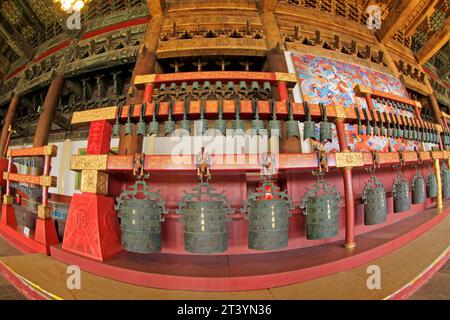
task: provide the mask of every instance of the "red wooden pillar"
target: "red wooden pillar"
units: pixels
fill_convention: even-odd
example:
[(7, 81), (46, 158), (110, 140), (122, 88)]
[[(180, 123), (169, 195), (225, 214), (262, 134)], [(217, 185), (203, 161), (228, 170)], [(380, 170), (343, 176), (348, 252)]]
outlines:
[(68, 215), (62, 248), (67, 251), (96, 260), (103, 261), (113, 256), (122, 250), (120, 242), (120, 233), (118, 217), (114, 207), (114, 199), (107, 196), (108, 192), (108, 174), (105, 172), (106, 168), (106, 156), (109, 152), (110, 139), (112, 131), (112, 127), (109, 122), (102, 120), (92, 122), (90, 128), (85, 165), (86, 169), (82, 171), (82, 175), (81, 188), (82, 194), (74, 194), (71, 203)]
[(282, 81), (279, 81), (278, 83), (278, 87), (279, 97), (281, 101), (283, 101), (288, 100), (289, 96), (288, 95), (288, 91), (286, 82)]
[[(3, 197), (2, 210), (2, 214), (0, 223), (4, 225), (6, 225), (16, 230), (17, 226), (14, 209), (12, 205), (13, 203), (13, 198), (10, 193), (10, 184), (9, 177), (6, 182), (6, 192), (4, 196)], [(8, 157), (8, 167), (7, 171), (9, 175), (12, 169), (12, 157)]]
[(0, 156), (3, 157), (5, 156), (7, 149), (7, 142), (9, 135), (9, 131), (8, 131), (10, 124), (12, 127), (12, 125), (16, 110), (18, 106), (20, 101), (20, 96), (16, 95), (15, 93), (7, 110), (7, 112), (4, 121), (3, 127), (1, 132), (0, 141)]
[[(352, 180), (352, 168), (346, 167), (342, 169), (344, 182), (345, 202), (345, 239), (344, 248), (353, 248), (356, 246), (354, 230), (355, 226), (355, 208), (353, 187)], [(350, 151), (348, 147), (347, 138), (346, 139), (344, 119), (338, 118), (335, 122), (339, 143), (341, 152), (346, 152)]]
[(143, 101), (144, 102), (148, 104), (151, 103), (153, 92), (153, 83), (150, 83), (145, 86)]
[[(54, 221), (52, 220), (51, 209), (48, 205), (48, 186), (42, 186), (42, 204), (38, 206), (38, 216), (36, 220), (35, 236), (35, 240), (47, 246), (58, 244), (59, 242), (58, 236), (56, 230)], [(51, 164), (51, 159), (50, 155), (46, 155), (44, 162), (44, 167), (43, 176), (50, 176)]]

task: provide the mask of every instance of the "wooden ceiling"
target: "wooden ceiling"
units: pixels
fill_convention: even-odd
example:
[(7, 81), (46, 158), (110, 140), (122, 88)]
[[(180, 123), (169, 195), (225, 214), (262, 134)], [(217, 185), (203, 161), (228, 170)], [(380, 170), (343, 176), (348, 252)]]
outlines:
[[(440, 70), (440, 74), (449, 75), (449, 65), (450, 9), (450, 0), (299, 0), (298, 2), (306, 1), (319, 2), (345, 1), (355, 3), (366, 9), (370, 5), (379, 5), (382, 11), (382, 30), (378, 31), (380, 38), (390, 40), (399, 34), (403, 37), (410, 37), (412, 41), (412, 48), (416, 53), (421, 64), (431, 61)], [(33, 51), (42, 43), (65, 32), (65, 20), (62, 12), (58, 11), (52, 0), (2, 0), (0, 4), (0, 74), (5, 73), (11, 63), (21, 58), (29, 59), (33, 55)], [(98, 8), (102, 7), (121, 6), (120, 4), (131, 0), (92, 0), (91, 6)], [(161, 0), (143, 0), (149, 2)], [(173, 0), (164, 0), (168, 2)]]

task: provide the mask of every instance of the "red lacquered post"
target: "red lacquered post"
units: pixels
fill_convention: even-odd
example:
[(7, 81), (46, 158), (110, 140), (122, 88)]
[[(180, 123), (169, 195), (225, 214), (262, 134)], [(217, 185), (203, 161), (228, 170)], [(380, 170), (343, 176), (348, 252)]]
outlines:
[[(352, 168), (348, 167), (342, 169), (344, 182), (345, 202), (345, 239), (344, 248), (354, 248), (356, 245), (354, 232), (355, 224), (355, 209), (353, 188), (352, 179)], [(345, 126), (344, 119), (338, 117), (335, 122), (339, 143), (341, 152), (349, 152), (348, 144), (345, 133)]]

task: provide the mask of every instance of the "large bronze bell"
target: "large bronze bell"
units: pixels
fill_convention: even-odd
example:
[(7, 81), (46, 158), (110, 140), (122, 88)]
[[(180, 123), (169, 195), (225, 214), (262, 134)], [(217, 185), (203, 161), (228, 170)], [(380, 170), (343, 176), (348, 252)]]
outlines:
[(412, 197), (413, 195), (412, 203), (415, 204), (422, 204), (425, 200), (425, 182), (422, 176), (419, 172), (417, 172), (412, 181)]
[(152, 192), (145, 181), (137, 181), (134, 185), (128, 188), (124, 187), (121, 194), (117, 199), (116, 211), (118, 210), (121, 221), (121, 239), (122, 247), (127, 251), (139, 253), (149, 253), (161, 251), (161, 245), (160, 226), (162, 221), (164, 221), (163, 214), (167, 214), (167, 210), (164, 202), (161, 198), (158, 192)]
[(183, 216), (180, 220), (184, 226), (184, 240), (185, 250), (192, 253), (201, 253), (205, 254), (222, 252), (227, 250), (228, 242), (227, 224), (229, 220), (227, 215), (233, 211), (228, 200), (222, 193), (215, 193), (209, 183), (199, 183), (199, 185), (193, 189), (193, 193), (185, 193), (176, 212)]
[(433, 198), (437, 196), (437, 180), (435, 175), (433, 171), (430, 170), (430, 171), (427, 176), (426, 189), (427, 187), (427, 197), (429, 198)]
[(321, 179), (319, 179), (312, 187), (307, 189), (307, 191), (303, 197), (301, 207), (303, 209), (303, 214), (306, 215), (306, 238), (309, 240), (316, 240), (334, 237), (337, 236), (338, 232), (339, 194), (336, 187), (328, 183)]
[(410, 188), (409, 183), (405, 177), (399, 172), (399, 173), (395, 179), (393, 187), (394, 203), (394, 213), (398, 213), (410, 210)]
[(365, 225), (373, 225), (382, 223), (386, 221), (387, 213), (386, 194), (385, 189), (381, 181), (372, 175), (369, 180), (364, 187), (362, 196), (364, 203), (364, 221)]
[(266, 181), (253, 193), (250, 194), (245, 203), (243, 210), (248, 212), (247, 218), (249, 222), (248, 237), (248, 248), (256, 250), (274, 250), (283, 248), (288, 245), (289, 211), (293, 209), (292, 203), (289, 197), (285, 192), (281, 192), (279, 188), (272, 182)]

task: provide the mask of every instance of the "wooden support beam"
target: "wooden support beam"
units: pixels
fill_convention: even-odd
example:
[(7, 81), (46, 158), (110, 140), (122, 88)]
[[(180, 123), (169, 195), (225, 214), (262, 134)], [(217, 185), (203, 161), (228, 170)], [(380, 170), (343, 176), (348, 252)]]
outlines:
[(10, 65), (10, 63), (4, 56), (0, 54), (0, 73), (5, 74), (6, 74)]
[(261, 0), (261, 11), (264, 12), (270, 12), (268, 11), (274, 12), (276, 8), (278, 1), (276, 0)]
[(434, 9), (437, 4), (438, 4), (440, 0), (430, 0), (429, 2), (423, 9), (410, 24), (406, 29), (404, 34), (408, 37), (413, 36), (417, 30), (419, 26), (423, 23), (424, 20), (428, 18), (434, 13)]
[(445, 22), (440, 29), (435, 32), (425, 43), (419, 51), (417, 52), (416, 57), (419, 64), (423, 65), (450, 40), (450, 17), (448, 17)]
[(150, 16), (154, 17), (155, 16), (160, 16), (164, 14), (165, 6), (165, 0), (147, 0), (148, 7), (150, 15)]
[(0, 10), (0, 33), (11, 48), (20, 56), (30, 59), (33, 57), (33, 53), (34, 51), (32, 47), (28, 43), (16, 30), (9, 22)]
[(390, 40), (405, 22), (409, 16), (414, 10), (420, 0), (397, 0), (393, 6), (384, 22), (382, 23), (381, 28), (376, 34), (379, 39), (381, 43), (385, 43)]

